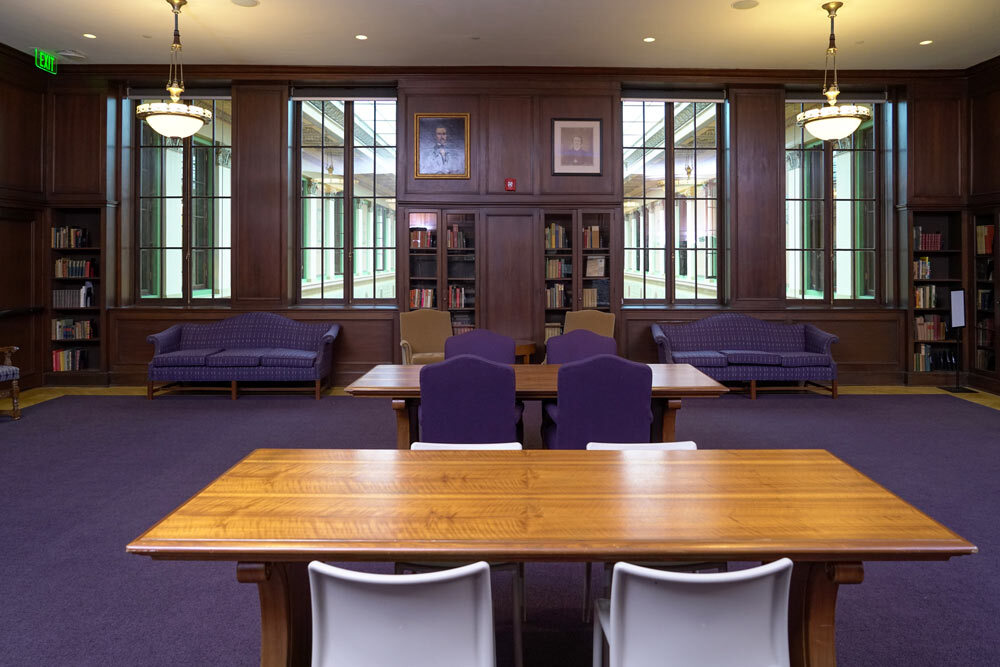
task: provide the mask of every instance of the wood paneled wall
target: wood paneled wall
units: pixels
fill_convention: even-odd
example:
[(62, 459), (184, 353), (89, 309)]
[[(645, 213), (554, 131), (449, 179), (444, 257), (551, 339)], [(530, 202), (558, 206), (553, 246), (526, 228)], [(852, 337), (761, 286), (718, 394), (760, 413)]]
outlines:
[(932, 85), (916, 83), (908, 89), (909, 134), (908, 149), (909, 199), (906, 203), (912, 208), (927, 206), (946, 206), (959, 207), (964, 205), (968, 192), (968, 137), (966, 80), (960, 80)]
[(978, 68), (970, 79), (971, 130), (970, 135), (971, 173), (971, 190), (972, 202), (976, 205), (1000, 205), (1000, 121), (1000, 58), (996, 58)]

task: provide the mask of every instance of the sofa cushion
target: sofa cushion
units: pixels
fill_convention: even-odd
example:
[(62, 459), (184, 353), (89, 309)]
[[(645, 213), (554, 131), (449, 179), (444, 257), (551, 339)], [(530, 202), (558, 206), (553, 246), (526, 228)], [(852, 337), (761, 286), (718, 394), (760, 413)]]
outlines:
[(272, 351), (268, 349), (241, 349), (237, 348), (224, 350), (207, 357), (205, 365), (211, 367), (251, 367), (260, 365), (261, 356)]
[(782, 366), (787, 367), (829, 366), (831, 361), (830, 356), (826, 354), (807, 352), (780, 352)]
[(19, 371), (18, 367), (5, 365), (0, 365), (0, 381), (6, 381), (19, 379)]
[(672, 352), (672, 359), (674, 363), (684, 363), (702, 367), (722, 367), (727, 365), (727, 360), (725, 356), (719, 352), (708, 350), (700, 350), (696, 351)]
[(151, 362), (153, 366), (161, 367), (182, 366), (205, 366), (207, 357), (221, 351), (221, 348), (216, 347), (214, 348), (207, 348), (185, 349), (167, 353), (162, 353), (154, 356)]
[(266, 367), (295, 367), (299, 368), (310, 367), (316, 362), (316, 352), (312, 351), (289, 349), (273, 349), (265, 352), (260, 356), (260, 365)]
[(761, 351), (757, 350), (721, 350), (720, 352), (725, 356), (729, 364), (775, 365), (781, 365), (782, 361), (781, 357), (779, 353)]

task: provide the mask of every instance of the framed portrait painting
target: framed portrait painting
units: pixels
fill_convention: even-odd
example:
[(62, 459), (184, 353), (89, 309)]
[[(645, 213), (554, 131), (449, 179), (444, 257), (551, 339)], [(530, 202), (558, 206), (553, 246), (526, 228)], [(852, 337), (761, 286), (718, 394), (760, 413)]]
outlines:
[(470, 178), (469, 155), (469, 127), (470, 113), (416, 113), (414, 117), (414, 179), (466, 179)]
[(601, 175), (601, 119), (552, 119), (552, 154), (554, 175)]

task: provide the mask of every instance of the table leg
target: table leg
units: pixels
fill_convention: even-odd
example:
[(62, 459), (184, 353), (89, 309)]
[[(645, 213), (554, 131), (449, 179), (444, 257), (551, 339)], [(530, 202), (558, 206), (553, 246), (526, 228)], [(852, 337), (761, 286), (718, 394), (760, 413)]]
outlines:
[(790, 663), (794, 667), (836, 667), (835, 618), (837, 592), (840, 584), (857, 584), (863, 581), (863, 564), (859, 562), (842, 563), (828, 562), (796, 562), (793, 569), (789, 603), (789, 618)]
[(397, 435), (397, 448), (401, 450), (408, 450), (411, 443), (419, 439), (419, 425), (417, 407), (419, 402), (414, 399), (394, 399), (392, 403), (392, 408), (396, 413)]
[(676, 440), (675, 428), (677, 411), (681, 408), (681, 400), (677, 399), (663, 401), (662, 421), (661, 442), (672, 442)]
[(311, 611), (307, 563), (249, 563), (239, 562), (237, 566), (237, 579), (242, 583), (255, 583), (258, 587), (261, 615), (261, 667), (296, 667), (309, 665), (311, 657)]

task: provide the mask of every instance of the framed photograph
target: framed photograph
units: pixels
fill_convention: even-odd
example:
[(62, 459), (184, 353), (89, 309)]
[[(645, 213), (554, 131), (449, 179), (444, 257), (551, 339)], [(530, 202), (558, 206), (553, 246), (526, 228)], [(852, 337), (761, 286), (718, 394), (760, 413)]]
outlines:
[(470, 179), (469, 156), (469, 127), (470, 113), (416, 113), (414, 117), (414, 179)]
[(552, 138), (553, 174), (601, 175), (601, 119), (552, 119)]

